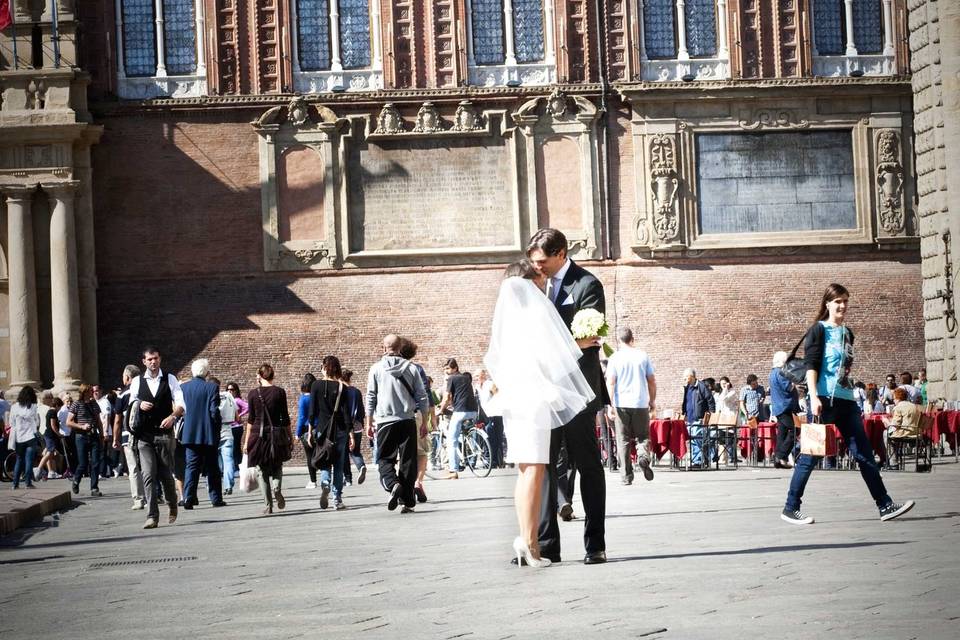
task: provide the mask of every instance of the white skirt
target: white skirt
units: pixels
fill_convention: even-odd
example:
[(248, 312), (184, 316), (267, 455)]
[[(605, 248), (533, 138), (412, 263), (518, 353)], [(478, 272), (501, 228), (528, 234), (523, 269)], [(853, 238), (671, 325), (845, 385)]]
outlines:
[(516, 464), (545, 464), (549, 462), (551, 429), (536, 428), (526, 423), (511, 422), (504, 419), (504, 430), (507, 441), (507, 453), (505, 457), (506, 462)]

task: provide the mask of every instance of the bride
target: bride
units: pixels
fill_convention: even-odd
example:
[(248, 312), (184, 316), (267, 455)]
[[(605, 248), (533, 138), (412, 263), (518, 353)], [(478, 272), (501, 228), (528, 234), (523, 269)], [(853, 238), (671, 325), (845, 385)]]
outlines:
[(515, 492), (515, 504), (520, 532), (513, 545), (518, 564), (539, 567), (549, 566), (551, 560), (540, 557), (537, 532), (541, 505), (541, 489), (549, 456), (551, 430), (567, 423), (587, 406), (595, 395), (577, 365), (582, 353), (553, 305), (543, 293), (543, 279), (528, 260), (522, 260), (508, 267), (501, 285), (494, 315), (489, 349), (483, 361), (498, 390), (496, 398), (503, 415), (505, 433), (509, 443), (506, 461), (517, 464), (519, 471)]

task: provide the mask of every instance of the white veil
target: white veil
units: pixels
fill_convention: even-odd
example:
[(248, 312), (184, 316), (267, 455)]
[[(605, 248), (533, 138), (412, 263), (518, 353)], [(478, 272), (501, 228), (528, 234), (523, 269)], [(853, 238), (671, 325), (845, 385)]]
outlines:
[(595, 395), (579, 368), (578, 361), (582, 353), (568, 329), (551, 303), (532, 281), (517, 277), (509, 277), (502, 282), (494, 314), (489, 349), (483, 361), (498, 391), (496, 398), (505, 420), (522, 423), (529, 427), (548, 430), (564, 425), (585, 408)]

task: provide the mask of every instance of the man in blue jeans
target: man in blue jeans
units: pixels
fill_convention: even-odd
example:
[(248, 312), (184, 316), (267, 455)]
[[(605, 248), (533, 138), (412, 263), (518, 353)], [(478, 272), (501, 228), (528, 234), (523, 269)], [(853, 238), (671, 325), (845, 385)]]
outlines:
[(473, 390), (472, 377), (467, 373), (460, 373), (456, 358), (449, 358), (445, 364), (444, 370), (447, 376), (446, 391), (438, 411), (441, 415), (449, 406), (453, 411), (450, 421), (450, 430), (448, 436), (448, 453), (449, 467), (447, 479), (457, 479), (461, 463), (459, 456), (459, 437), (465, 420), (477, 420), (478, 412), (477, 400)]
[[(682, 410), (691, 440), (690, 445), (691, 465), (703, 465), (704, 459), (702, 450), (704, 442), (704, 424), (709, 413), (715, 412), (715, 402), (712, 394), (704, 382), (698, 380), (694, 369), (685, 369), (684, 374), (685, 385), (684, 389)], [(709, 463), (709, 443), (707, 443), (707, 460)]]

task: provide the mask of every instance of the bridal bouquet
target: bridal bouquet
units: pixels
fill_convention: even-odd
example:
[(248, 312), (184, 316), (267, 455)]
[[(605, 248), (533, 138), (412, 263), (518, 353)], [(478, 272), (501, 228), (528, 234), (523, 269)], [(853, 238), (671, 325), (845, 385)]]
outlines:
[[(575, 314), (571, 324), (571, 330), (574, 338), (578, 340), (587, 338), (598, 337), (606, 337), (609, 332), (609, 326), (603, 314), (594, 309), (582, 309)], [(613, 353), (612, 349), (607, 343), (602, 344), (603, 351), (606, 357), (610, 357)]]

